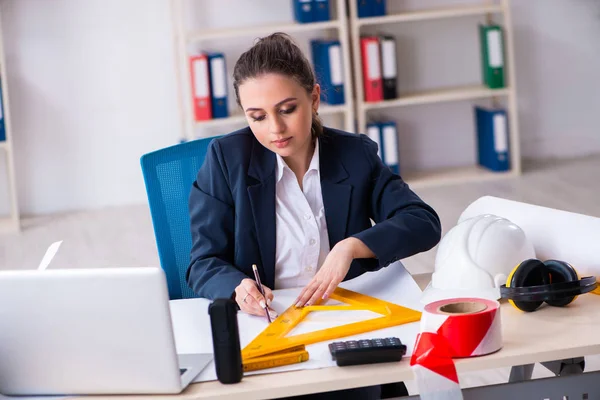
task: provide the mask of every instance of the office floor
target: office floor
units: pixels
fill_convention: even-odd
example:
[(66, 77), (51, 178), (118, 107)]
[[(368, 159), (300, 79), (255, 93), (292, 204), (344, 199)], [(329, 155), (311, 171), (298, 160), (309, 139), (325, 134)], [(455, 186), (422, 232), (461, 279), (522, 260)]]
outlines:
[[(64, 240), (50, 268), (76, 268), (137, 266), (158, 265), (152, 225), (146, 205), (109, 208), (101, 210), (50, 215), (24, 219), (22, 233), (0, 236), (0, 269), (33, 269), (37, 267), (47, 247), (54, 241)], [(421, 189), (415, 191), (438, 212), (441, 218), (444, 233), (454, 226), (460, 214), (469, 203), (486, 194), (600, 217), (600, 180), (598, 176), (600, 169), (600, 155), (581, 159), (555, 161), (547, 160), (524, 164), (524, 175), (516, 179)], [(509, 369), (504, 369), (467, 374), (462, 381), (465, 387), (504, 382), (508, 379)], [(436, 248), (403, 261), (411, 273), (432, 272)], [(587, 368), (600, 370), (600, 357), (592, 357), (587, 360)], [(551, 376), (549, 372), (536, 364), (535, 377)], [(414, 393), (411, 381), (408, 389)]]

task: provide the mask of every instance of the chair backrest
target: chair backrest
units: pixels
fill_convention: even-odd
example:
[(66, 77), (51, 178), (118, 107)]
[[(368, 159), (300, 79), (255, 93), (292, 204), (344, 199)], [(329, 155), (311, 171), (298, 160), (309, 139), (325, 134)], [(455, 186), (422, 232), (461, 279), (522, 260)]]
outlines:
[(190, 259), (191, 241), (190, 221), (188, 204), (191, 187), (204, 160), (209, 143), (216, 137), (212, 137), (190, 141), (175, 145), (146, 154), (141, 157), (141, 164), (161, 267), (165, 271), (170, 299), (192, 298), (197, 296), (186, 283), (185, 276)]

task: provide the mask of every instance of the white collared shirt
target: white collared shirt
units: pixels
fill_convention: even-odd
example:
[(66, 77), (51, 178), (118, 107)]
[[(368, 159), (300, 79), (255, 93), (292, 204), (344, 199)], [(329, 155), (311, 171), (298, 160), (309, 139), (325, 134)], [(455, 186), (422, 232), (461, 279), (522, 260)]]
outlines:
[(276, 248), (275, 271), (275, 289), (302, 287), (309, 283), (323, 263), (330, 249), (320, 181), (319, 152), (319, 142), (317, 138), (313, 156), (308, 169), (303, 178), (302, 190), (294, 173), (287, 165), (281, 156), (276, 154), (277, 161), (276, 190)]

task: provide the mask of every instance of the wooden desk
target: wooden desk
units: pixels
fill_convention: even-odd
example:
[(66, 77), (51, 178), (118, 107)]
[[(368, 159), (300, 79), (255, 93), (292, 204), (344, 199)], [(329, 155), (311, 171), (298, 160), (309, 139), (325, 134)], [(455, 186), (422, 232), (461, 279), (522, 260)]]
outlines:
[[(505, 303), (501, 306), (504, 348), (497, 353), (476, 358), (457, 360), (456, 365), (459, 373), (473, 371), (498, 368), (600, 354), (600, 335), (596, 332), (598, 310), (600, 310), (600, 295), (587, 294), (580, 297), (568, 307), (560, 308), (545, 306), (535, 312), (524, 313)], [(153, 399), (242, 399), (247, 400), (289, 396), (410, 380), (415, 379), (407, 359), (397, 363), (374, 364), (366, 366), (338, 367), (249, 376), (243, 378), (242, 382), (232, 385), (224, 385), (216, 381), (193, 384), (178, 396), (151, 396)], [(429, 282), (430, 274), (413, 277), (422, 289)], [(150, 398), (150, 396), (135, 396), (134, 398)], [(115, 400), (114, 395), (105, 398)], [(101, 396), (94, 396), (95, 400)]]

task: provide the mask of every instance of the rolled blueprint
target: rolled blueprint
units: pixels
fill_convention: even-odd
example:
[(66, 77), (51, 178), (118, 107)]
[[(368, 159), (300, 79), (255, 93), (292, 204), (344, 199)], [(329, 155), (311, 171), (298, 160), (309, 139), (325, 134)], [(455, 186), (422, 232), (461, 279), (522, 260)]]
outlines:
[(521, 228), (533, 245), (537, 258), (541, 260), (555, 259), (569, 263), (575, 268), (580, 277), (593, 276), (600, 279), (600, 253), (598, 249), (600, 242), (600, 218), (495, 197), (489, 196), (484, 196), (471, 203), (463, 212), (459, 218), (459, 223), (468, 218), (483, 214), (491, 214), (506, 218)]

